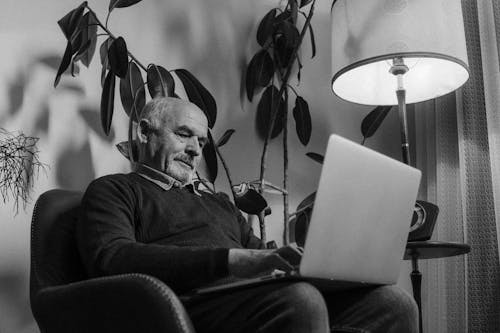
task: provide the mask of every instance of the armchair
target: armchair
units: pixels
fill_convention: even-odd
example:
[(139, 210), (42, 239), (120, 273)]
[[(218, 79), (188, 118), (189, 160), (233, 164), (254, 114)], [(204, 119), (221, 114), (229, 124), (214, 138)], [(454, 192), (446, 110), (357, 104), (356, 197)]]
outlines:
[(194, 333), (194, 328), (182, 304), (172, 290), (158, 279), (144, 274), (127, 274), (91, 279), (87, 278), (77, 250), (75, 235), (75, 225), (80, 207), (81, 192), (62, 190), (51, 190), (42, 194), (36, 202), (32, 218), (31, 237), (30, 301), (32, 311), (42, 333), (73, 332), (157, 332)]

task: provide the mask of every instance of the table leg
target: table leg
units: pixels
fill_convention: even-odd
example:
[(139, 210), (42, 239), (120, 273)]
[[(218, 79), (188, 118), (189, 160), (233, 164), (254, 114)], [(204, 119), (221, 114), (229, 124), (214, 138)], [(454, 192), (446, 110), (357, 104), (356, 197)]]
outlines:
[(413, 270), (410, 275), (412, 284), (413, 294), (415, 300), (417, 304), (419, 313), (419, 332), (421, 333), (423, 332), (422, 321), (421, 294), (421, 285), (422, 275), (420, 271), (418, 269), (418, 261), (417, 257), (412, 257), (412, 266)]

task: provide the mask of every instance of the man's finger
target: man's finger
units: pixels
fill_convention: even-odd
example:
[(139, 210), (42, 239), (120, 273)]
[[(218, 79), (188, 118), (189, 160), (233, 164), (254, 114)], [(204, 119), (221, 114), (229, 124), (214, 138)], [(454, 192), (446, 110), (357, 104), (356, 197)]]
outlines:
[(279, 249), (275, 250), (274, 254), (275, 253), (282, 257), (285, 260), (291, 265), (294, 266), (298, 265), (300, 262), (302, 257), (302, 253), (295, 247), (290, 246), (286, 246)]
[(278, 269), (283, 271), (288, 272), (292, 271), (294, 268), (294, 266), (290, 264), (287, 260), (283, 259), (280, 255), (274, 253), (269, 256), (270, 264), (272, 265), (273, 269)]
[(303, 247), (299, 246), (296, 242), (294, 242), (287, 245), (301, 253), (302, 255), (304, 251)]

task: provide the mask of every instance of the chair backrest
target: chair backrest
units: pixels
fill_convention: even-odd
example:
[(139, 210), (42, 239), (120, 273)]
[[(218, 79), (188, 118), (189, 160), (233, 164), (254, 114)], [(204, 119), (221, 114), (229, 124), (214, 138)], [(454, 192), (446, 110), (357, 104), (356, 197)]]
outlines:
[(80, 204), (82, 196), (81, 192), (55, 189), (43, 193), (36, 202), (32, 218), (31, 233), (31, 258), (30, 281), (30, 294), (31, 300), (41, 288), (49, 286), (59, 285), (82, 280), (86, 278), (77, 247), (75, 233), (76, 222), (79, 217)]

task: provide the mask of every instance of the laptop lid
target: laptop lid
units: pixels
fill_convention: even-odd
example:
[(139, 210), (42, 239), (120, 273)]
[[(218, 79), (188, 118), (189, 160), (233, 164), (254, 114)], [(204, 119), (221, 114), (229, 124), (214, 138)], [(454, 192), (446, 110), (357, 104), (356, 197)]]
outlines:
[(309, 227), (304, 248), (304, 252), (299, 271), (302, 276), (371, 283), (392, 284), (397, 282), (398, 277), (411, 222), (411, 218), (421, 176), (421, 171), (337, 135), (331, 135), (329, 139)]

